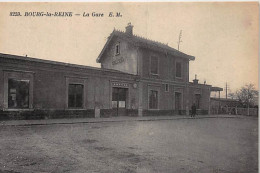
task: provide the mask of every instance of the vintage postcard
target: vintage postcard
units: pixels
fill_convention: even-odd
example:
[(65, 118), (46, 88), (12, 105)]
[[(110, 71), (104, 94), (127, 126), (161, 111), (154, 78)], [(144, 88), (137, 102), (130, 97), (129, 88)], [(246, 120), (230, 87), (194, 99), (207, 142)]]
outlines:
[(194, 173), (258, 172), (258, 86), (259, 36), (259, 2), (254, 2), (0, 2), (0, 172), (101, 172), (149, 173), (162, 172)]

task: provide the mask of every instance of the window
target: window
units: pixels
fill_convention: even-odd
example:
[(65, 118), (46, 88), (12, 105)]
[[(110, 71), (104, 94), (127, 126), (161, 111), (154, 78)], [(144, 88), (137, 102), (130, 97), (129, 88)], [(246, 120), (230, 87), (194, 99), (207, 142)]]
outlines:
[(149, 97), (149, 109), (158, 109), (158, 91), (154, 90), (150, 90)]
[(68, 99), (68, 107), (71, 108), (82, 108), (83, 106), (83, 85), (81, 84), (69, 84)]
[(169, 84), (165, 84), (165, 92), (169, 92)]
[(182, 66), (181, 62), (176, 62), (176, 77), (182, 77)]
[(195, 94), (195, 100), (196, 108), (199, 109), (200, 107), (200, 101), (201, 95), (199, 94)]
[(116, 43), (115, 50), (116, 51), (115, 54), (118, 55), (120, 54), (120, 43), (118, 43), (117, 45)]
[(29, 108), (29, 80), (24, 80), (8, 79), (8, 108)]
[(158, 57), (151, 56), (151, 60), (150, 69), (151, 74), (158, 74)]

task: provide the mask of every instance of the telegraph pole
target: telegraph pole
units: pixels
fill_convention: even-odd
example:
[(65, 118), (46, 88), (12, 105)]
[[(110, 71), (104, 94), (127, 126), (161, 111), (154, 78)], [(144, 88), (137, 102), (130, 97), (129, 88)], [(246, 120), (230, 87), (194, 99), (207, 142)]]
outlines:
[(228, 96), (228, 85), (226, 81), (225, 91), (226, 89), (226, 100)]
[(180, 30), (179, 39), (177, 43), (178, 43), (178, 50), (179, 52), (179, 47), (182, 41), (181, 39), (182, 35), (182, 30)]

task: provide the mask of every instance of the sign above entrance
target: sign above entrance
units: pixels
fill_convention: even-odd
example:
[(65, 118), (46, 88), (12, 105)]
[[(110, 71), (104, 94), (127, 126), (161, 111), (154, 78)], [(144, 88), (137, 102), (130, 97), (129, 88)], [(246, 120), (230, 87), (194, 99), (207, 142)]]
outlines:
[(124, 87), (128, 87), (128, 84), (126, 83), (114, 82), (113, 81), (112, 86)]

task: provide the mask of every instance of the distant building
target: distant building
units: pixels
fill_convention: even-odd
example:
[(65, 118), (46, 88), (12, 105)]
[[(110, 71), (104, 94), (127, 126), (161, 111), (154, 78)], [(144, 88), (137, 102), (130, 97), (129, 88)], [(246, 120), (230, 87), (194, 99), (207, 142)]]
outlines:
[[(242, 107), (241, 103), (236, 99), (217, 98), (211, 98), (210, 104), (211, 102), (211, 109), (210, 107), (211, 112), (209, 113), (214, 114), (225, 114), (230, 112), (232, 113), (232, 110), (233, 108)], [(236, 113), (234, 112), (233, 112), (234, 115)]]
[(134, 116), (163, 115), (188, 114), (192, 104), (195, 103), (200, 113), (207, 114), (210, 110), (210, 99), (211, 85), (203, 84), (199, 84), (197, 78), (193, 82), (189, 82), (189, 62), (196, 58), (181, 52), (164, 44), (146, 39), (133, 34), (133, 26), (128, 24), (125, 32), (114, 30), (109, 37), (97, 60), (101, 64), (101, 68), (96, 68), (31, 58), (12, 55), (0, 54), (0, 118), (34, 118), (49, 117), (51, 118), (76, 116), (74, 117), (117, 116), (123, 115)]

